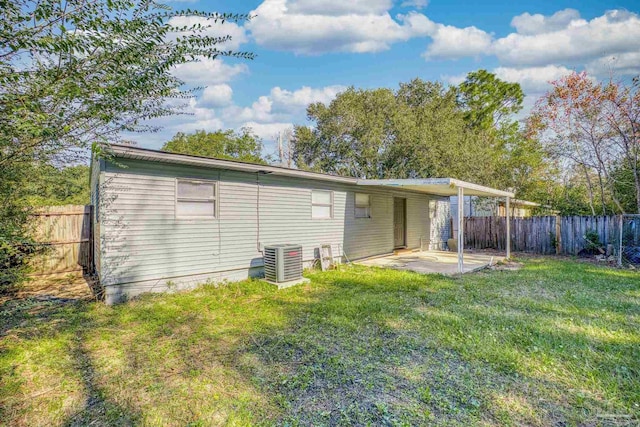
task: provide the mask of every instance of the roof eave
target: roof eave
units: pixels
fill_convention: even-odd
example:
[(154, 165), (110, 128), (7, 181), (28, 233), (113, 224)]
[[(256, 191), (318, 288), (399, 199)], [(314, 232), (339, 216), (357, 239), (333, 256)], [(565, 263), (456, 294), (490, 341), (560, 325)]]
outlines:
[[(452, 178), (429, 178), (425, 179), (393, 179), (371, 180), (358, 180), (356, 184), (361, 185), (392, 187), (410, 187), (414, 190), (421, 187), (425, 189), (424, 193), (429, 193), (426, 187), (431, 187), (432, 194), (444, 196), (456, 196), (458, 188), (468, 189), (470, 195), (474, 195), (490, 197), (505, 197), (514, 198), (514, 193), (467, 182)], [(433, 189), (435, 186), (437, 190)]]
[[(115, 157), (155, 161), (168, 163), (183, 164), (201, 167), (216, 168), (247, 172), (271, 174), (306, 179), (318, 180), (350, 184), (365, 185), (402, 187), (437, 187), (438, 192), (421, 191), (426, 193), (444, 196), (457, 195), (457, 188), (467, 189), (471, 195), (476, 195), (494, 197), (514, 197), (514, 193), (495, 189), (451, 178), (403, 179), (366, 180), (354, 178), (337, 176), (294, 169), (248, 163), (229, 160), (225, 160), (179, 154), (122, 145), (112, 144), (110, 148), (112, 153)], [(415, 188), (406, 188), (415, 192)]]
[(357, 182), (357, 178), (342, 177), (318, 173), (272, 166), (201, 157), (138, 148), (119, 145), (111, 145), (111, 151), (115, 157), (132, 159), (149, 160), (167, 163), (192, 165), (193, 166), (233, 170), (246, 172), (270, 174), (308, 179), (354, 184)]

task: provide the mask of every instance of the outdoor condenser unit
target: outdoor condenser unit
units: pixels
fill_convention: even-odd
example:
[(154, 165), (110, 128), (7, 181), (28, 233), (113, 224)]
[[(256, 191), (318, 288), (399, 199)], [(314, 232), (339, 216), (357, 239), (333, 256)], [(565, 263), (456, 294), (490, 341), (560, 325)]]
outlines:
[(302, 275), (302, 248), (300, 245), (288, 244), (276, 244), (264, 247), (264, 263), (265, 277), (268, 281), (278, 283), (287, 282), (301, 279)]

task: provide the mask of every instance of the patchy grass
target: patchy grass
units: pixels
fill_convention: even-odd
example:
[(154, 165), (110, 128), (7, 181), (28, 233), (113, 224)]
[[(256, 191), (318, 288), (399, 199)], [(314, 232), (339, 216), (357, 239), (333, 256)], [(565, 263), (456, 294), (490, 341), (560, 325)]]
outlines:
[(309, 285), (278, 291), (263, 282), (251, 281), (221, 287), (205, 286), (191, 292), (150, 296), (114, 308), (88, 302), (73, 303), (29, 298), (5, 302), (1, 307), (0, 370), (0, 425), (256, 425), (510, 425), (603, 426), (638, 425), (640, 409), (640, 276), (636, 273), (553, 259), (529, 259), (520, 271), (486, 271), (458, 279), (352, 266), (336, 272), (311, 273)]

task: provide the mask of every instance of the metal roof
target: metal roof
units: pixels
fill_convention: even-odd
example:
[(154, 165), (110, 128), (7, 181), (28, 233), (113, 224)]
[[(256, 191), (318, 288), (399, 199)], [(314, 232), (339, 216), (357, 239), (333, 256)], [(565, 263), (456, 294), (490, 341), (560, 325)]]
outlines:
[(427, 179), (393, 179), (371, 180), (358, 180), (357, 185), (392, 187), (406, 189), (414, 191), (443, 196), (457, 196), (457, 188), (464, 188), (464, 195), (496, 197), (514, 197), (514, 193), (495, 189), (488, 187), (451, 178), (429, 178)]
[(463, 187), (465, 195), (514, 197), (514, 193), (495, 189), (451, 178), (407, 179), (362, 179), (332, 175), (289, 168), (257, 164), (231, 160), (226, 160), (166, 152), (124, 145), (111, 144), (111, 153), (116, 157), (188, 165), (202, 167), (208, 167), (249, 172), (270, 174), (307, 179), (328, 181), (367, 186), (394, 187), (419, 192), (444, 196), (450, 196), (457, 195), (457, 188)]
[(234, 160), (225, 160), (191, 155), (172, 153), (161, 151), (124, 145), (110, 144), (111, 150), (114, 156), (121, 158), (125, 158), (195, 166), (216, 168), (249, 172), (270, 174), (310, 179), (356, 184), (358, 178), (345, 177), (282, 167), (243, 162)]

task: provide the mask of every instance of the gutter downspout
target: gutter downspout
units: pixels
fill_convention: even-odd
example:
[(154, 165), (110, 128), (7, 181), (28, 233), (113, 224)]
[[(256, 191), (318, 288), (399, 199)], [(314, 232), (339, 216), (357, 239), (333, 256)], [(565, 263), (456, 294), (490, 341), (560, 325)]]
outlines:
[(257, 200), (256, 207), (256, 220), (257, 224), (256, 245), (257, 252), (261, 253), (260, 236), (260, 172), (256, 172), (256, 177)]

